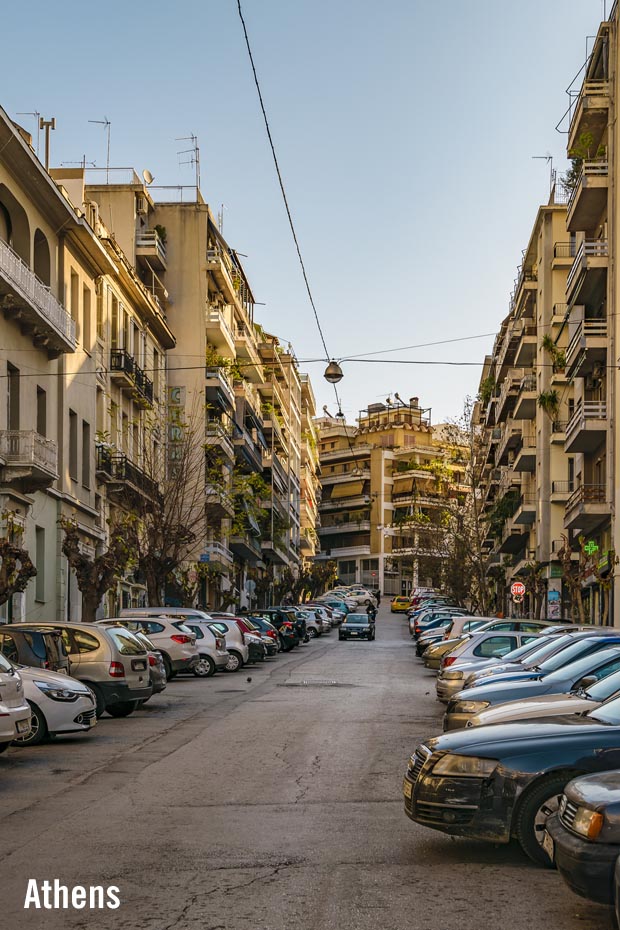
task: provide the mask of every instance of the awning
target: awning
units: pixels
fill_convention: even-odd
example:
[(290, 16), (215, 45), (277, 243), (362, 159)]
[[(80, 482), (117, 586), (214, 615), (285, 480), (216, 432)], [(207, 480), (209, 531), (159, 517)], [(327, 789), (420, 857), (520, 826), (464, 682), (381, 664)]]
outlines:
[(395, 494), (412, 493), (415, 480), (413, 476), (408, 476), (400, 477), (394, 476), (394, 480), (393, 493)]
[(340, 498), (360, 496), (363, 492), (364, 486), (364, 481), (360, 481), (358, 480), (335, 485), (332, 490), (330, 500)]

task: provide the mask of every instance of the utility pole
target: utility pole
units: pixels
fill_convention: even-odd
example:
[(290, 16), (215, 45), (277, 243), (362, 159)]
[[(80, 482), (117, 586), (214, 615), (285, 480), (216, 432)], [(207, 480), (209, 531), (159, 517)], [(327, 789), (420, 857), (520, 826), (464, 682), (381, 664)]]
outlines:
[(89, 123), (98, 124), (104, 126), (104, 130), (107, 134), (107, 142), (106, 165), (106, 184), (109, 183), (110, 155), (111, 123), (105, 115), (103, 120), (88, 120)]
[(50, 130), (55, 130), (56, 127), (55, 118), (51, 118), (50, 120), (46, 120), (42, 117), (40, 117), (39, 124), (39, 128), (45, 130), (45, 167), (46, 171), (49, 171), (50, 141)]

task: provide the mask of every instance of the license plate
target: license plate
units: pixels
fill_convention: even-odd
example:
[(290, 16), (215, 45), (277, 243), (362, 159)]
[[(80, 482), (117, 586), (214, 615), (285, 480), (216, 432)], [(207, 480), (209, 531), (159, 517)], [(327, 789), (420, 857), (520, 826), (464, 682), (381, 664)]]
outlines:
[(554, 862), (554, 840), (546, 830), (544, 832), (542, 845), (549, 858), (552, 863)]
[(16, 728), (18, 733), (27, 733), (30, 729), (30, 724), (28, 720), (21, 720), (16, 722)]
[(406, 779), (404, 779), (403, 784), (403, 793), (406, 799), (411, 799), (413, 787), (411, 783)]

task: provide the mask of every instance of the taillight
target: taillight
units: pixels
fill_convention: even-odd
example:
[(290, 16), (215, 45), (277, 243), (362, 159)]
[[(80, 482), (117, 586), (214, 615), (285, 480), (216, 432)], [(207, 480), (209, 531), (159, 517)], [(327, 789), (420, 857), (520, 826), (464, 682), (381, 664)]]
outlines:
[(153, 655), (149, 654), (148, 659), (150, 667), (154, 667), (158, 665), (157, 659)]
[(291, 622), (286, 621), (282, 623), (282, 628), (285, 628), (290, 630), (293, 629), (293, 626)]
[(170, 637), (175, 642), (181, 644), (187, 644), (192, 642), (191, 637), (183, 634), (175, 634)]
[(111, 661), (109, 669), (109, 673), (110, 677), (125, 677), (125, 671), (123, 663), (114, 661)]
[(273, 639), (276, 639), (277, 637), (277, 633), (274, 631), (266, 631), (267, 635)]
[(457, 657), (455, 656), (448, 656), (443, 659), (442, 658), (441, 667), (443, 668), (447, 667), (451, 665), (456, 661)]

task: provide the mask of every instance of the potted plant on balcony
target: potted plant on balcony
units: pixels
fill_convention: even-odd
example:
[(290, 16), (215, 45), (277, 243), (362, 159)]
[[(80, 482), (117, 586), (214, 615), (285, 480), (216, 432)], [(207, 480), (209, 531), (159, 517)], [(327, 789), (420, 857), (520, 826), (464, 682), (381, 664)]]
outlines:
[(551, 357), (553, 371), (554, 373), (563, 372), (566, 364), (566, 356), (564, 350), (560, 349), (551, 336), (546, 334), (541, 341), (540, 348)]
[(543, 391), (538, 395), (537, 402), (540, 408), (549, 416), (551, 420), (555, 422), (558, 417), (560, 400), (557, 390), (553, 389), (551, 390)]

